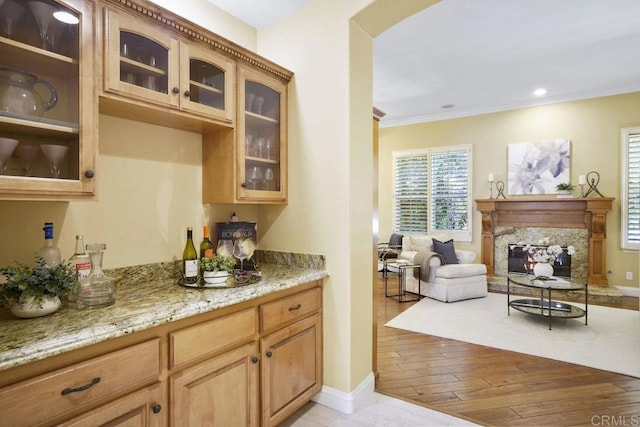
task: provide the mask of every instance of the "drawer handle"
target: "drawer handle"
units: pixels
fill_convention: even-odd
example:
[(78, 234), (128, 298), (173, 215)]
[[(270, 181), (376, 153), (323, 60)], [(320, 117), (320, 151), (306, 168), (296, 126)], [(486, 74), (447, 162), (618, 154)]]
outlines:
[(152, 411), (155, 415), (156, 414), (160, 413), (162, 408), (160, 404), (156, 404), (152, 407)]
[(92, 387), (97, 384), (101, 381), (101, 377), (96, 377), (89, 383), (79, 387), (75, 388), (68, 388), (64, 389), (61, 393), (63, 395), (67, 395), (76, 392), (84, 391)]
[(272, 357), (272, 353), (271, 351), (267, 351), (266, 354), (267, 358), (271, 358)]
[(289, 307), (289, 309), (288, 309), (290, 312), (299, 310), (301, 308), (301, 304), (297, 304), (297, 305)]
[(251, 358), (251, 362), (254, 364), (257, 364), (259, 361), (258, 357), (255, 357), (255, 356)]

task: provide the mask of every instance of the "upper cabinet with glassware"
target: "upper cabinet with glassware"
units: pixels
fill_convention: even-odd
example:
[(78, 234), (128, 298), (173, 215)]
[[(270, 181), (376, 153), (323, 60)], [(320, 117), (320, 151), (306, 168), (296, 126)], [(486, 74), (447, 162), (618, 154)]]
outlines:
[(97, 137), (97, 120), (96, 89), (92, 83), (95, 72), (93, 57), (94, 45), (93, 29), (94, 19), (93, 3), (80, 0), (0, 0), (0, 199), (70, 199), (94, 196)]
[[(234, 105), (235, 63), (230, 59), (196, 43), (186, 41), (169, 32), (164, 31), (155, 24), (142, 21), (139, 17), (128, 15), (107, 7), (105, 11), (105, 61), (104, 96), (112, 101), (124, 101), (136, 104), (141, 107), (163, 107), (173, 111), (175, 116), (187, 119), (194, 115), (199, 117), (223, 124), (231, 124), (234, 119), (235, 110)], [(103, 102), (108, 112), (123, 113), (127, 109), (107, 101)]]

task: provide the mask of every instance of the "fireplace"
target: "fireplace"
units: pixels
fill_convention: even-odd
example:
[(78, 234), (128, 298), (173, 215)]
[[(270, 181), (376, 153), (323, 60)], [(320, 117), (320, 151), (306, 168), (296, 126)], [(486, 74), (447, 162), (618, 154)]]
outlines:
[[(524, 246), (520, 244), (508, 244), (507, 247), (508, 256), (507, 261), (507, 269), (509, 273), (524, 273), (531, 274), (535, 263), (529, 251), (525, 250)], [(566, 247), (563, 247), (564, 251), (556, 257), (555, 261), (553, 264), (554, 272), (554, 276), (570, 278), (571, 276), (571, 261), (572, 257), (568, 253)], [(544, 249), (549, 246), (531, 245), (532, 248), (537, 249)]]
[(476, 199), (476, 206), (482, 215), (481, 260), (487, 267), (488, 275), (507, 275), (508, 255), (507, 246), (515, 242), (536, 242), (547, 236), (553, 244), (575, 246), (577, 253), (572, 257), (571, 270), (571, 279), (577, 281), (586, 280), (589, 284), (607, 286), (606, 249), (607, 224), (606, 219), (607, 212), (611, 210), (614, 198), (587, 198), (563, 199), (522, 197), (510, 199)]

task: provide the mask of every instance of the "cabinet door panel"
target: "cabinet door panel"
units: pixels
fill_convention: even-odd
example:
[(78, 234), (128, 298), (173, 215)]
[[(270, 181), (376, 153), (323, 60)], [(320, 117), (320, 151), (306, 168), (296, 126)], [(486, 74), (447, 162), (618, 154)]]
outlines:
[(322, 379), (322, 358), (321, 317), (319, 313), (296, 323), (282, 330), (269, 335), (261, 340), (262, 368), (261, 384), (262, 388), (262, 420), (264, 425), (277, 425), (303, 405), (315, 394), (320, 391)]
[(202, 425), (225, 426), (237, 425), (248, 426), (258, 425), (258, 413), (259, 409), (258, 396), (258, 375), (259, 370), (257, 345), (253, 343), (216, 357), (172, 375), (170, 379), (171, 400), (173, 404), (171, 425), (182, 426), (198, 426)]
[(178, 77), (179, 73), (178, 40), (135, 18), (106, 8), (105, 13), (106, 30), (105, 45), (105, 90), (122, 94), (161, 105), (178, 107), (178, 95), (172, 91), (173, 87), (178, 87), (179, 81)]

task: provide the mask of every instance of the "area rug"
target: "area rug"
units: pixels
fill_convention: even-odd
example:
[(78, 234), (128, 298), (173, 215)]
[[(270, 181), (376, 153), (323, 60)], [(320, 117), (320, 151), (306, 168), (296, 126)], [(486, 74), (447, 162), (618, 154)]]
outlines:
[(388, 322), (385, 326), (511, 351), (572, 363), (640, 378), (640, 312), (636, 311), (592, 305), (588, 306), (588, 325), (584, 324), (584, 318), (570, 319), (552, 319), (552, 330), (548, 330), (548, 318), (523, 313), (511, 308), (511, 316), (507, 315), (507, 295), (490, 293), (487, 297), (483, 298), (447, 303), (425, 298)]

